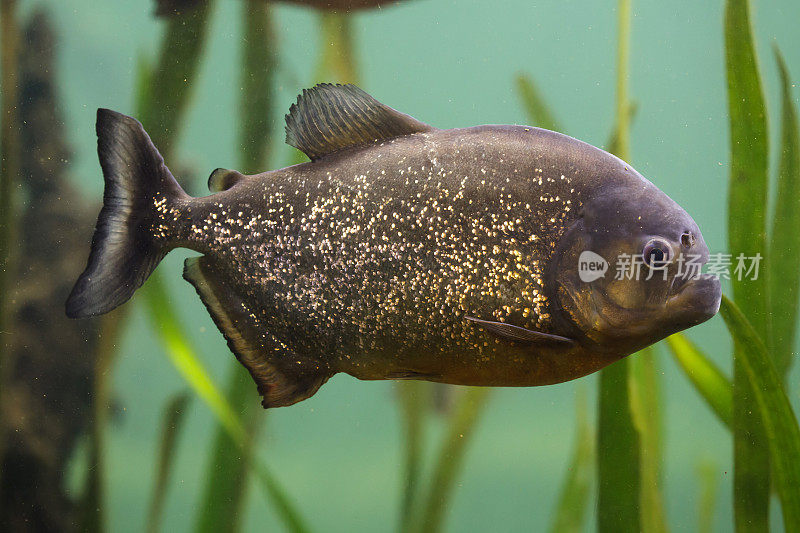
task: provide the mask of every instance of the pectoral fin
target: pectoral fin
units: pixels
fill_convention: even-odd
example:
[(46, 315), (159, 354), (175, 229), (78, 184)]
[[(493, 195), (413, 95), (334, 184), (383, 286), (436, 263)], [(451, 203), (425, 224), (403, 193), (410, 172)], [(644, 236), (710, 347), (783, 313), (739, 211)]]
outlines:
[(435, 381), (440, 380), (442, 376), (440, 374), (426, 373), (420, 372), (413, 370), (397, 370), (386, 374), (385, 379), (398, 380), (412, 380)]
[(488, 321), (469, 316), (465, 316), (466, 319), (476, 324), (490, 332), (500, 337), (511, 341), (531, 343), (564, 343), (571, 344), (575, 342), (571, 339), (558, 335), (550, 334), (528, 329), (510, 324), (500, 322)]

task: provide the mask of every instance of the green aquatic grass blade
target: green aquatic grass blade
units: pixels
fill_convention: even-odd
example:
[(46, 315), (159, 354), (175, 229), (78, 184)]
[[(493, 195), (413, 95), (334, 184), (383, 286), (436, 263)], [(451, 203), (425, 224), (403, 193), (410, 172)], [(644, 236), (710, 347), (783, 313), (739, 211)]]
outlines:
[(268, 469), (261, 462), (255, 461), (251, 466), (254, 470), (256, 478), (264, 489), (266, 493), (270, 495), (271, 503), (275, 509), (276, 513), (283, 522), (286, 530), (295, 533), (308, 533), (310, 530), (306, 525), (304, 520), (297, 510), (296, 506), (287, 495), (283, 487), (278, 482)]
[[(765, 107), (749, 18), (748, 0), (727, 0), (725, 15), (725, 43), (730, 123), (730, 144), (731, 148), (728, 226), (730, 252), (735, 256), (742, 253), (746, 256), (764, 255), (766, 244), (766, 225), (768, 149)], [(736, 300), (747, 315), (759, 335), (765, 338), (767, 314), (764, 275), (755, 280), (739, 280), (733, 275), (732, 283)]]
[[(598, 481), (597, 512), (597, 528), (601, 533), (612, 532), (637, 532), (641, 530), (640, 496), (641, 492), (641, 440), (633, 419), (629, 382), (630, 377), (630, 358), (638, 356), (634, 354), (605, 368), (600, 372), (599, 389), (597, 441), (597, 476)], [(630, 161), (630, 132), (631, 106), (628, 95), (630, 32), (631, 28), (631, 0), (618, 0), (618, 36), (616, 106), (616, 121), (610, 149), (623, 160)]]
[(614, 153), (624, 160), (629, 162), (630, 156), (630, 127), (633, 108), (629, 95), (630, 47), (632, 11), (632, 0), (618, 0), (617, 10), (618, 26), (618, 36), (615, 108), (616, 125), (614, 132)]
[(405, 448), (405, 464), (404, 469), (402, 497), (398, 522), (398, 531), (403, 532), (408, 531), (413, 522), (413, 514), (417, 501), (417, 495), (422, 467), (423, 443), (426, 416), (428, 411), (427, 407), (430, 403), (430, 388), (427, 383), (414, 380), (403, 380), (397, 382), (395, 386), (401, 412), (402, 422), (402, 431)]
[(527, 120), (530, 121), (530, 125), (554, 131), (563, 131), (558, 124), (535, 84), (530, 76), (524, 73), (518, 73), (515, 79), (515, 85), (527, 116)]
[[(631, 408), (629, 380), (629, 360), (621, 360), (607, 367), (600, 372), (600, 389), (597, 446), (598, 489), (597, 508), (597, 529), (601, 532), (641, 532), (640, 511), (641, 482), (639, 465), (641, 460), (640, 437), (633, 421), (633, 414)], [(628, 358), (637, 357), (637, 353)]]
[(150, 533), (156, 533), (161, 530), (161, 520), (173, 462), (175, 454), (177, 438), (180, 432), (190, 397), (187, 391), (176, 395), (168, 402), (164, 410), (156, 474), (148, 515), (146, 531)]
[(154, 77), (155, 73), (154, 68), (147, 54), (142, 53), (138, 58), (136, 65), (136, 70), (134, 96), (134, 108), (136, 116), (143, 116), (150, 106), (153, 99), (152, 94), (152, 87), (154, 83)]
[(248, 436), (243, 446), (239, 446), (223, 427), (219, 427), (215, 435), (205, 478), (205, 486), (197, 519), (195, 530), (203, 532), (239, 532), (245, 504), (254, 444), (254, 439), (263, 410), (249, 374), (236, 360), (230, 370), (230, 378), (226, 396), (233, 410), (237, 413)]
[(697, 465), (697, 475), (700, 488), (697, 503), (698, 524), (697, 533), (713, 533), (713, 528), (714, 516), (716, 508), (717, 495), (719, 491), (719, 476), (718, 469), (710, 461), (704, 461)]
[[(20, 140), (19, 101), (19, 55), (20, 33), (17, 4), (16, 0), (0, 0), (0, 89), (0, 173), (0, 413), (5, 411), (2, 401), (7, 397), (5, 387), (13, 362), (11, 361), (9, 316), (10, 304), (8, 297), (15, 269), (15, 230), (17, 215), (16, 191), (20, 180), (21, 148)], [(0, 457), (5, 457), (6, 437), (6, 430), (0, 432)], [(4, 473), (0, 470), (0, 477)]]
[(561, 490), (552, 523), (550, 529), (551, 533), (579, 533), (585, 530), (586, 512), (591, 493), (591, 488), (594, 466), (594, 441), (593, 432), (587, 420), (588, 409), (584, 389), (580, 387), (576, 400), (577, 419), (575, 441), (572, 455)]
[[(358, 85), (359, 81), (357, 62), (355, 54), (356, 47), (353, 32), (353, 18), (349, 12), (322, 11), (318, 16), (318, 23), (321, 47), (314, 75), (314, 83), (328, 83), (332, 82), (344, 84), (349, 83)], [(299, 150), (292, 148), (289, 159), (291, 166), (309, 161), (308, 157)]]
[(207, 37), (210, 16), (215, 2), (209, 1), (202, 3), (185, 14), (167, 18), (165, 31), (160, 49), (160, 55), (154, 68), (146, 95), (145, 105), (138, 111), (140, 121), (148, 132), (166, 161), (170, 160), (183, 119), (187, 111)]
[[(729, 251), (735, 260), (741, 254), (745, 257), (765, 257), (768, 147), (765, 108), (749, 16), (749, 0), (726, 0), (724, 29), (727, 83), (730, 123), (730, 177), (728, 203), (728, 231)], [(734, 520), (737, 531), (766, 531), (769, 526), (770, 467), (765, 432), (757, 410), (752, 409), (755, 394), (741, 362), (744, 358), (740, 346), (735, 346), (734, 365), (733, 431), (734, 447)], [(737, 303), (750, 319), (758, 335), (767, 339), (767, 287), (763, 273), (756, 279), (732, 279), (733, 294)]]
[(122, 309), (116, 309), (104, 317), (95, 354), (92, 389), (92, 417), (89, 430), (89, 467), (86, 473), (86, 480), (79, 508), (78, 528), (82, 531), (105, 531), (105, 438), (110, 402), (111, 380), (111, 370), (116, 358), (114, 340), (118, 337), (121, 321), (119, 317), (126, 312)]
[(667, 338), (666, 343), (675, 360), (699, 393), (719, 419), (730, 428), (732, 424), (733, 414), (733, 386), (731, 382), (707, 355), (703, 352), (682, 333), (677, 333)]
[(163, 282), (160, 278), (151, 278), (140, 290), (151, 321), (165, 349), (170, 360), (194, 391), (208, 406), (236, 443), (244, 443), (248, 437), (234, 410), (208, 374), (183, 331), (179, 323)]
[(330, 82), (334, 80), (339, 83), (349, 83), (358, 84), (358, 71), (355, 53), (355, 43), (353, 35), (353, 16), (347, 12), (322, 11), (319, 16), (321, 51), (316, 71), (316, 83)]
[(423, 507), (419, 513), (414, 515), (416, 527), (412, 530), (426, 533), (434, 533), (442, 530), (446, 513), (455, 485), (456, 481), (464, 460), (468, 443), (478, 423), (482, 412), (486, 405), (490, 391), (488, 387), (469, 387), (464, 389), (450, 418), (446, 435), (440, 452), (436, 460), (428, 490), (419, 505)]
[(652, 346), (642, 350), (630, 359), (631, 380), (629, 379), (631, 407), (634, 423), (640, 438), (641, 453), (640, 458), (640, 510), (642, 529), (643, 533), (665, 533), (667, 528), (663, 505), (663, 493), (661, 476), (662, 450), (662, 425), (660, 405), (660, 388), (657, 376), (656, 351)]
[(774, 484), (781, 502), (784, 524), (787, 531), (796, 531), (800, 529), (800, 427), (774, 363), (770, 357), (763, 342), (743, 313), (731, 300), (723, 296), (720, 312), (738, 348), (736, 354), (750, 384), (753, 392), (753, 402), (749, 407), (760, 412), (766, 434), (766, 444), (773, 468)]
[(785, 378), (792, 362), (794, 342), (796, 334), (798, 307), (798, 296), (800, 292), (800, 151), (797, 110), (792, 95), (792, 84), (787, 66), (777, 46), (774, 51), (780, 75), (782, 94), (781, 140), (776, 199), (769, 248), (770, 255), (768, 284), (769, 288), (770, 322), (769, 349), (780, 375)]
[[(231, 358), (230, 379), (226, 395), (234, 410), (238, 413), (249, 436), (246, 449), (240, 450), (222, 427), (218, 428), (211, 454), (205, 488), (196, 527), (197, 531), (239, 531), (244, 510), (249, 476), (248, 458), (253, 452), (253, 444), (264, 413), (249, 374), (235, 359)], [(273, 84), (274, 68), (277, 63), (271, 4), (259, 0), (247, 0), (241, 3), (243, 35), (241, 50), (241, 90), (239, 104), (239, 138), (241, 171), (247, 174), (257, 174), (266, 167), (271, 140), (270, 106), (273, 100)]]
[[(160, 279), (151, 277), (144, 287), (140, 289), (154, 329), (164, 346), (169, 359), (193, 390), (209, 408), (219, 423), (227, 432), (240, 451), (244, 452), (249, 446), (249, 435), (244, 425), (230, 404), (213, 381), (192, 347), (180, 324), (164, 286)], [(304, 521), (282, 488), (262, 463), (254, 456), (248, 457), (251, 461), (250, 465), (255, 471), (262, 487), (286, 528), (295, 533), (308, 531)]]
[(293, 147), (289, 147), (291, 148), (290, 153), (288, 160), (289, 160), (288, 164), (289, 166), (309, 162), (310, 160), (303, 152)]
[[(640, 458), (638, 429), (634, 426), (628, 384), (629, 365), (627, 361), (621, 361), (612, 368), (601, 371), (600, 390), (601, 395), (597, 445), (603, 449), (598, 454), (598, 501), (607, 503), (598, 505), (598, 528), (602, 531), (614, 531), (619, 527), (628, 527), (635, 532), (639, 523), (639, 497), (642, 504), (642, 514), (654, 519), (660, 530), (665, 529), (660, 487), (657, 482), (660, 455), (657, 451), (660, 438), (655, 432), (648, 441), (652, 448), (646, 468), (642, 463), (643, 473), (631, 468), (622, 473), (613, 463), (619, 459), (638, 465)], [(628, 65), (631, 5), (629, 1), (622, 0), (619, 11), (620, 37), (618, 54), (617, 103), (617, 119), (609, 144), (609, 150), (625, 159), (629, 159), (629, 128), (637, 107), (628, 101), (627, 74)], [(533, 125), (556, 131), (562, 131), (529, 76), (520, 73), (515, 81), (526, 112)], [(579, 499), (585, 482), (574, 470), (567, 482), (552, 529), (554, 531), (572, 531), (579, 527), (581, 514), (570, 508), (574, 498)], [(642, 487), (640, 477), (645, 471), (654, 480), (650, 486)], [(655, 409), (656, 405), (648, 402), (647, 409)], [(573, 461), (578, 460), (577, 451)], [(631, 384), (637, 378), (631, 377)]]
[[(621, 158), (623, 157), (618, 154), (628, 153), (628, 148), (625, 148), (626, 144), (624, 140), (629, 134), (627, 133), (622, 134), (618, 131), (620, 125), (616, 124), (605, 146), (607, 151)], [(632, 123), (638, 110), (638, 105), (632, 101), (627, 107), (623, 108), (629, 124)], [(624, 160), (628, 161), (629, 155), (626, 155)], [(625, 130), (629, 129), (625, 126)]]
[(272, 104), (274, 100), (274, 76), (278, 61), (278, 53), (271, 5), (263, 0), (244, 0), (242, 8), (242, 19), (244, 36), (240, 50), (242, 59), (240, 76), (242, 89), (239, 104), (239, 144), (241, 152), (242, 171), (246, 173), (261, 173), (267, 164), (272, 141), (273, 121)]

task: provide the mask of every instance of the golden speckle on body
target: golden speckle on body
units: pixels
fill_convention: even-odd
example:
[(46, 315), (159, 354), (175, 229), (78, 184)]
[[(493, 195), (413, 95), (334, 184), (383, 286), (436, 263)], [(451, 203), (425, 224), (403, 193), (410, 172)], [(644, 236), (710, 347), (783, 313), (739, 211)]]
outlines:
[[(263, 204), (210, 202), (206, 215), (190, 224), (187, 239), (200, 240), (228, 264), (245, 296), (264, 305), (259, 322), (278, 339), (294, 338), (310, 350), (332, 350), (349, 359), (353, 348), (377, 353), (395, 350), (398, 331), (414, 341), (415, 348), (455, 352), (476, 349), (486, 358), (490, 344), (477, 341), (486, 334), (464, 319), (465, 314), (548, 332), (551, 304), (544, 291), (544, 269), (569, 213), (574, 190), (563, 186), (552, 188), (556, 180), (570, 182), (563, 173), (551, 176), (539, 167), (529, 171), (507, 155), (493, 160), (479, 154), (469, 165), (459, 164), (459, 156), (433, 156), (434, 146), (419, 156), (392, 157), (394, 145), (384, 143), (360, 171), (340, 171), (332, 167), (323, 173), (279, 173), (250, 184)], [(157, 230), (166, 233), (179, 214), (161, 210)], [(297, 329), (316, 328), (316, 334), (298, 338)], [(512, 168), (498, 177), (496, 168)]]

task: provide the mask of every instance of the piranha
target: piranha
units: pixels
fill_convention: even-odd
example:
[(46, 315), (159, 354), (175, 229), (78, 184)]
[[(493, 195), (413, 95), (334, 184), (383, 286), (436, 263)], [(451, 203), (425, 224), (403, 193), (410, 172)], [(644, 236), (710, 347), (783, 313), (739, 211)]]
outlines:
[[(385, 6), (397, 3), (401, 0), (282, 0), (283, 2), (303, 5), (325, 11), (330, 11), (334, 12), (339, 11), (347, 12), (365, 9)], [(158, 17), (168, 17), (188, 12), (199, 7), (209, 0), (156, 0), (156, 6), (155, 15)], [(275, 0), (263, 0), (264, 3)]]
[(495, 125), (440, 130), (384, 105), (353, 85), (322, 84), (302, 92), (286, 117), (286, 142), (307, 154), (312, 161), (251, 176), (219, 168), (209, 175), (209, 196), (194, 198), (183, 192), (139, 121), (105, 108), (97, 112), (98, 154), (105, 181), (105, 193), (87, 265), (65, 305), (70, 318), (106, 313), (128, 300), (170, 250), (183, 246), (203, 255), (185, 260), (184, 278), (192, 284), (239, 361), (249, 370), (267, 407), (287, 406), (310, 397), (332, 376), (341, 371), (363, 380), (410, 379), (475, 386), (529, 386), (559, 383), (589, 374), (673, 333), (704, 322), (717, 313), (722, 295), (718, 278), (685, 267), (706, 263), (709, 253), (697, 224), (680, 206), (620, 158), (563, 134), (527, 126)]

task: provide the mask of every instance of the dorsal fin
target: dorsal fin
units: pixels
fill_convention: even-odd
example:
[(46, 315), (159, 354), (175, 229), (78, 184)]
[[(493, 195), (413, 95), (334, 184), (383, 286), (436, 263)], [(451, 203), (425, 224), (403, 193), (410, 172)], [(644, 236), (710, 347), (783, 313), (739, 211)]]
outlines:
[(210, 174), (208, 182), (208, 187), (211, 192), (218, 192), (226, 190), (232, 187), (241, 181), (246, 178), (246, 176), (237, 171), (223, 168), (217, 168)]
[(431, 131), (432, 127), (381, 103), (357, 87), (351, 84), (343, 85), (326, 83), (304, 90), (286, 116), (286, 143), (304, 152), (312, 161), (345, 148), (368, 144), (409, 134)]

